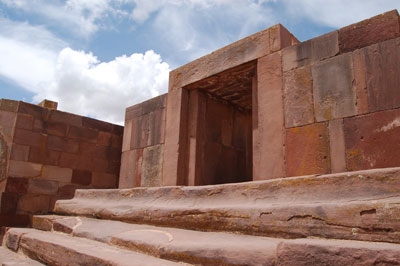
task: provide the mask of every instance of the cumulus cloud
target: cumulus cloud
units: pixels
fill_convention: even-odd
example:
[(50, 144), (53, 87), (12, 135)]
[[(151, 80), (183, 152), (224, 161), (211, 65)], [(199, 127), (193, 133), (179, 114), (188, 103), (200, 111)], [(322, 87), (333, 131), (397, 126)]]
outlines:
[(127, 56), (123, 55), (109, 62), (101, 62), (92, 54), (65, 48), (59, 54), (55, 70), (55, 78), (50, 86), (40, 91), (34, 98), (37, 102), (44, 98), (48, 98), (59, 101), (59, 109), (89, 116), (116, 123), (122, 124), (124, 118), (125, 108), (132, 105), (167, 92), (168, 82), (169, 65), (161, 60), (161, 56), (150, 50), (143, 54), (137, 53)]

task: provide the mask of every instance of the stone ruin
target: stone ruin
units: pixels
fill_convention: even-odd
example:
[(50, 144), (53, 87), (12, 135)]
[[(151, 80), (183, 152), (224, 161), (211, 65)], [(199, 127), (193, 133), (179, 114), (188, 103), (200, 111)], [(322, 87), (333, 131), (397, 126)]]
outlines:
[(3, 228), (3, 246), (0, 250), (0, 262), (28, 265), (173, 265), (185, 263), (199, 265), (400, 265), (400, 98), (400, 21), (398, 12), (394, 10), (301, 43), (283, 25), (277, 25), (231, 44), (170, 72), (168, 93), (126, 109), (124, 128), (108, 123), (55, 110), (56, 104), (46, 100), (39, 106), (3, 99), (0, 103), (0, 224)]

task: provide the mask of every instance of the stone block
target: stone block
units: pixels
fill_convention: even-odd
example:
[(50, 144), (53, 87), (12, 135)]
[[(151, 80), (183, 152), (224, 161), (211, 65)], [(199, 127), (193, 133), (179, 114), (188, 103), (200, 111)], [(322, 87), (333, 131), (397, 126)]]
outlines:
[(364, 49), (360, 49), (362, 50), (357, 50), (352, 53), (353, 64), (354, 72), (354, 83), (353, 83), (356, 95), (357, 114), (364, 114), (369, 112), (368, 101), (367, 81), (366, 78), (366, 66)]
[(44, 122), (42, 128), (45, 134), (46, 133), (50, 135), (62, 137), (65, 137), (66, 135), (67, 129), (67, 125), (62, 123), (48, 122)]
[(143, 148), (147, 146), (149, 133), (149, 114), (147, 114), (140, 117), (138, 117), (132, 120), (132, 129), (131, 134), (130, 149), (134, 149)]
[(4, 111), (0, 111), (0, 127), (2, 127), (13, 128), (15, 124), (16, 120), (16, 113), (12, 112)]
[(18, 128), (29, 130), (32, 130), (33, 128), (33, 124), (34, 118), (32, 115), (24, 114), (18, 114), (17, 117), (15, 127)]
[(71, 125), (79, 127), (83, 126), (82, 125), (82, 117), (80, 116), (69, 113), (59, 111), (55, 110), (49, 110), (49, 116), (48, 121), (51, 122), (59, 123), (64, 124)]
[(121, 149), (122, 145), (122, 137), (123, 136), (114, 134), (107, 132), (99, 131), (98, 140), (97, 139), (97, 144), (105, 146), (109, 146), (114, 147)]
[(54, 181), (60, 182), (67, 183), (71, 182), (72, 176), (72, 169), (68, 168), (63, 168), (55, 166), (48, 165), (44, 165), (42, 171), (41, 175), (36, 178), (40, 179)]
[(400, 132), (400, 109), (397, 109), (374, 113), (362, 116), (349, 118), (344, 119), (344, 128), (346, 148), (346, 152), (347, 170), (352, 171), (356, 170), (391, 167), (396, 167), (400, 166), (400, 157), (397, 155), (400, 148), (399, 136)]
[(124, 127), (119, 125), (115, 125), (115, 123), (113, 126), (112, 133), (117, 135), (122, 136), (123, 134)]
[(317, 63), (312, 66), (313, 85), (314, 107), (315, 118), (317, 122), (357, 115), (356, 102), (356, 96), (353, 87), (353, 82), (354, 78), (352, 60), (351, 55), (345, 54)]
[(123, 152), (121, 158), (121, 162), (120, 175), (118, 188), (119, 186), (120, 190), (122, 188), (130, 188), (134, 187), (135, 183), (135, 170), (137, 166), (136, 163), (136, 150), (130, 150)]
[(92, 174), (92, 185), (97, 188), (117, 188), (118, 180), (118, 176), (114, 174), (102, 173), (95, 172), (93, 173)]
[(75, 190), (80, 188), (84, 188), (83, 186), (79, 186), (74, 184), (60, 184), (59, 187), (58, 193), (58, 197), (61, 199), (70, 199), (74, 197), (75, 191)]
[(399, 91), (400, 85), (400, 38), (387, 41), (369, 47), (365, 49), (365, 57), (367, 77), (368, 99), (369, 111), (371, 112), (385, 110), (400, 107), (400, 95)]
[(395, 38), (400, 37), (399, 15), (396, 9), (382, 14), (357, 23), (344, 27), (339, 30), (339, 42), (340, 52), (343, 53), (351, 51), (383, 41)]
[(148, 123), (149, 132), (147, 145), (149, 146), (153, 146), (159, 144), (164, 143), (164, 138), (165, 120), (166, 110), (164, 109), (160, 109), (155, 111), (154, 111), (149, 114), (149, 125)]
[(18, 110), (19, 102), (17, 101), (6, 99), (1, 99), (0, 102), (0, 110), (4, 111), (13, 112), (17, 112)]
[(68, 134), (68, 137), (71, 138), (80, 140), (88, 142), (96, 143), (97, 142), (98, 134), (98, 130), (93, 129), (89, 128), (79, 127), (74, 126), (70, 126)]
[(112, 132), (113, 128), (113, 124), (106, 122), (90, 118), (86, 117), (82, 117), (82, 123), (83, 127), (99, 130), (107, 132)]
[(131, 149), (131, 145), (132, 131), (132, 120), (126, 120), (125, 123), (124, 131), (123, 136), (122, 152), (123, 152), (127, 151)]
[(37, 105), (32, 104), (20, 101), (22, 102), (19, 103), (18, 112), (18, 113), (27, 114), (27, 115), (31, 115), (35, 118), (41, 119), (42, 117), (43, 108)]
[(28, 178), (19, 178), (9, 177), (8, 179), (7, 177), (7, 182), (5, 190), (5, 192), (10, 193), (17, 193), (26, 194), (28, 190)]
[(76, 184), (83, 185), (90, 185), (92, 182), (92, 172), (85, 170), (78, 170), (74, 169), (72, 174), (72, 178), (71, 182)]
[(162, 178), (164, 186), (169, 185), (183, 185), (185, 177), (187, 144), (188, 113), (186, 111), (188, 108), (188, 91), (180, 88), (172, 90), (168, 94), (168, 104), (166, 110), (165, 140), (163, 166), (163, 176)]
[(9, 162), (9, 166), (8, 175), (11, 177), (35, 177), (40, 176), (43, 165), (29, 162), (18, 161), (10, 160)]
[(43, 164), (50, 165), (58, 165), (60, 159), (61, 153), (60, 151), (55, 151), (46, 149), (45, 145), (40, 147), (30, 147), (29, 153), (29, 157), (28, 161), (30, 162)]
[(58, 182), (46, 180), (34, 179), (30, 179), (29, 182), (28, 189), (28, 193), (31, 194), (51, 195), (56, 195), (58, 191)]
[(58, 104), (58, 102), (53, 101), (45, 99), (42, 101), (41, 101), (38, 105), (45, 108), (57, 110)]
[(284, 73), (283, 78), (284, 86), (284, 90), (285, 124), (286, 128), (300, 126), (313, 123), (314, 122), (313, 99), (312, 90), (313, 92), (313, 86), (311, 70), (310, 66), (295, 69)]
[(18, 201), (17, 209), (17, 213), (26, 214), (26, 213), (33, 214), (44, 214), (48, 213), (49, 209), (50, 197), (49, 195), (25, 194), (20, 197)]
[(253, 180), (260, 180), (285, 176), (284, 155), (284, 122), (283, 91), (281, 64), (281, 57), (280, 53), (275, 53), (261, 58), (257, 61), (257, 86), (256, 91), (253, 90), (256, 95), (256, 102), (257, 110), (256, 121), (253, 121)]
[(287, 71), (293, 69), (311, 64), (311, 41), (309, 40), (310, 41), (303, 42), (297, 45), (292, 46), (285, 48), (282, 52), (282, 65), (283, 71)]
[(13, 227), (29, 227), (30, 225), (30, 216), (26, 214), (1, 214), (0, 212), (0, 226)]
[(47, 148), (50, 150), (60, 151), (64, 152), (73, 153), (78, 153), (79, 151), (79, 146), (78, 141), (65, 138), (54, 136), (48, 136), (47, 141)]
[(278, 24), (269, 28), (269, 40), (270, 48), (271, 52), (275, 52), (280, 50), (285, 47), (294, 45), (295, 44), (299, 43), (299, 42), (296, 37), (292, 34), (284, 27), (280, 24)]
[(292, 128), (286, 130), (286, 176), (297, 176), (315, 174), (325, 174), (330, 173), (330, 166), (329, 135), (327, 123), (315, 123), (307, 126)]
[(46, 136), (42, 134), (37, 132), (33, 132), (29, 130), (21, 129), (16, 128), (15, 131), (14, 138), (14, 142), (18, 144), (27, 145), (35, 147), (39, 147), (44, 144), (46, 140)]
[(33, 124), (33, 131), (35, 132), (39, 132), (40, 134), (43, 130), (43, 125), (44, 123), (42, 119), (39, 119), (35, 118)]
[(29, 152), (30, 150), (29, 146), (16, 144), (13, 144), (12, 147), (10, 157), (11, 160), (20, 161), (28, 161), (29, 157)]
[(68, 168), (77, 169), (79, 164), (80, 164), (81, 157), (79, 155), (62, 152), (59, 161), (59, 166), (62, 167)]
[(311, 44), (312, 62), (314, 62), (335, 56), (339, 53), (339, 48), (338, 31), (335, 31), (328, 33), (318, 37), (314, 38), (311, 40)]
[(163, 145), (154, 145), (156, 146), (151, 146), (144, 149), (143, 154), (142, 174), (141, 181), (141, 187), (156, 187), (162, 185), (161, 175), (162, 177), (162, 171), (163, 149)]
[(343, 119), (333, 120), (329, 121), (329, 129), (330, 147), (331, 169), (332, 173), (346, 172), (346, 166), (345, 145), (344, 134), (343, 123)]
[(1, 200), (0, 201), (1, 206), (0, 207), (0, 213), (3, 214), (12, 214), (16, 212), (18, 201), (18, 194), (16, 193), (6, 193), (2, 192), (4, 193), (0, 193)]

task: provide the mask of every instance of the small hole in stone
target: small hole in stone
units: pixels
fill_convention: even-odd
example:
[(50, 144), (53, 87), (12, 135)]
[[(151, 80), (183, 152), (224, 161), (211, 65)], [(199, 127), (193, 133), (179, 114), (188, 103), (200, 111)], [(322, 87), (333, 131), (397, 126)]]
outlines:
[(362, 140), (364, 140), (364, 137), (362, 136), (359, 138)]
[(327, 159), (327, 156), (324, 156), (323, 159)]

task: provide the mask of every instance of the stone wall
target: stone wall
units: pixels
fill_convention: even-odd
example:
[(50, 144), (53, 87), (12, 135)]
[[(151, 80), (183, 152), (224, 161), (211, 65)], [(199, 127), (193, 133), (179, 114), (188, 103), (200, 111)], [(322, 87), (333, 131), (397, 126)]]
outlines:
[[(400, 158), (396, 155), (400, 148), (399, 136), (400, 132), (400, 27), (398, 11), (392, 11), (287, 48), (279, 52), (258, 60), (258, 98), (259, 118), (262, 111), (277, 119), (264, 121), (262, 126), (266, 129), (274, 128), (274, 140), (280, 142), (271, 145), (262, 135), (257, 136), (264, 145), (259, 151), (260, 157), (258, 170), (255, 179), (262, 179), (285, 176), (294, 176), (331, 173), (376, 168), (400, 166)], [(278, 95), (273, 108), (264, 102), (272, 100), (272, 95)], [(278, 66), (282, 66), (282, 70), (272, 70)], [(269, 161), (275, 161), (270, 165), (264, 165)]]
[(165, 113), (167, 94), (165, 94), (126, 109), (125, 123), (122, 152), (119, 188), (125, 188), (141, 186), (160, 186), (163, 163), (164, 137), (165, 125)]
[[(44, 213), (51, 211), (56, 200), (72, 198), (76, 188), (116, 188), (118, 184), (122, 141), (123, 127), (93, 119), (21, 102), (12, 101), (3, 99), (0, 106), (1, 164), (3, 175), (0, 182), (1, 204), (0, 225), (27, 225), (31, 214)], [(9, 155), (4, 157), (4, 152)]]

